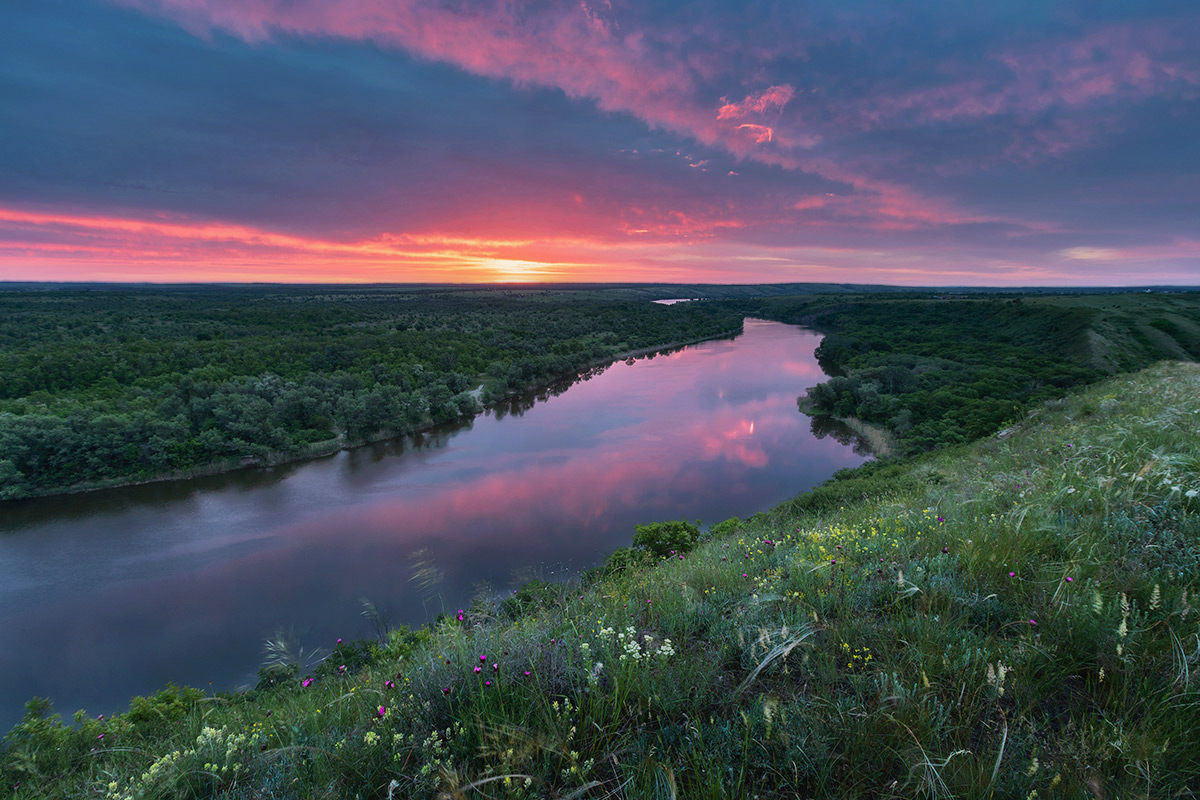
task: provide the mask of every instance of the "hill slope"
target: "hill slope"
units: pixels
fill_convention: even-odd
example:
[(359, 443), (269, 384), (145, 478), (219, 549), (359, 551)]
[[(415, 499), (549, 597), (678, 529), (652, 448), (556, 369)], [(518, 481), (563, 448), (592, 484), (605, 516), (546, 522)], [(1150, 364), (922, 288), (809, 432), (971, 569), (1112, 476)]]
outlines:
[(657, 559), (626, 550), (582, 585), (532, 586), (499, 606), (484, 603), (419, 631), (394, 631), (381, 642), (344, 643), (316, 669), (277, 666), (252, 693), (214, 697), (176, 687), (135, 702), (127, 715), (63, 728), (38, 704), (5, 741), (0, 774), (14, 797), (211, 797), (241, 798), (390, 797), (638, 798), (851, 797), (1192, 797), (1200, 786), (1200, 602), (1200, 366), (1172, 362), (1037, 407), (1012, 434), (901, 463), (868, 465), (766, 514), (720, 524), (699, 548)]

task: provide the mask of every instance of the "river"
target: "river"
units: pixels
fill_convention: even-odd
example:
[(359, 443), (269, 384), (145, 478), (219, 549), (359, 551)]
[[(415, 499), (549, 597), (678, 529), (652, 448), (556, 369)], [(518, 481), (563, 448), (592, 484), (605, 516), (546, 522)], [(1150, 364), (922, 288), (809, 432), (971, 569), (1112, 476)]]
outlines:
[(418, 624), (466, 605), (483, 583), (502, 593), (528, 578), (557, 579), (602, 562), (607, 553), (630, 542), (634, 524), (683, 517), (708, 524), (765, 510), (869, 457), (848, 430), (798, 413), (796, 395), (824, 378), (813, 354), (820, 335), (780, 323), (747, 319), (743, 335), (610, 366), (570, 385), (519, 400), (460, 424), (295, 465), (0, 505), (0, 732), (16, 724), (29, 697), (49, 696), (66, 718), (78, 707), (105, 714), (125, 709), (131, 695), (151, 693), (170, 681), (223, 691), (254, 683), (265, 636), (283, 626), (309, 648), (371, 634), (358, 599), (366, 596), (395, 623)]

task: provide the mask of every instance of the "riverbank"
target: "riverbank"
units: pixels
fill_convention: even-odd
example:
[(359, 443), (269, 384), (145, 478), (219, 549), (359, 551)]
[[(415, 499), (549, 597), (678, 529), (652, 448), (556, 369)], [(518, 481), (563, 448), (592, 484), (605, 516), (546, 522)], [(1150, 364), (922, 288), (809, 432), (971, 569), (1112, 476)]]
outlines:
[(7, 738), (0, 771), (14, 798), (65, 798), (97, 793), (113, 800), (146, 796), (209, 797), (595, 797), (1086, 797), (1182, 796), (1200, 780), (1200, 748), (1193, 718), (1200, 691), (1194, 668), (1200, 621), (1193, 604), (1200, 587), (1200, 477), (1190, 465), (1200, 448), (1200, 367), (1165, 364), (1102, 383), (1039, 408), (1015, 434), (901, 461), (874, 462), (822, 488), (823, 503), (785, 503), (770, 512), (715, 525), (710, 540), (657, 559), (631, 550), (614, 554), (607, 567), (574, 584), (532, 585), (501, 605), (479, 604), (417, 631), (396, 630), (377, 640), (341, 644), (319, 666), (284, 662), (247, 694), (217, 695), (175, 688), (134, 702), (130, 713), (65, 728), (34, 713)]
[(825, 417), (835, 420), (844, 425), (860, 437), (867, 445), (873, 455), (880, 458), (886, 458), (896, 455), (898, 446), (897, 438), (892, 432), (882, 427), (868, 423), (855, 417), (844, 417), (826, 414), (816, 409), (814, 405), (805, 397), (801, 396), (797, 401), (800, 412), (811, 417)]
[(435, 422), (429, 420), (412, 427), (382, 430), (366, 436), (349, 439), (342, 435), (314, 443), (295, 451), (271, 452), (263, 456), (230, 458), (185, 471), (174, 471), (147, 478), (94, 481), (57, 489), (31, 493), (12, 501), (0, 500), (0, 504), (40, 498), (81, 494), (112, 489), (194, 479), (239, 471), (267, 468), (300, 463), (330, 456), (342, 451), (431, 431), (450, 425), (469, 423), (477, 416), (523, 396), (535, 395), (584, 373), (622, 361), (675, 350), (700, 343), (736, 337), (743, 331), (740, 327), (712, 335), (625, 351), (592, 361), (569, 373), (561, 374), (508, 393), (486, 404), (479, 403), (477, 394), (473, 394), (480, 408), (474, 413), (449, 422)]

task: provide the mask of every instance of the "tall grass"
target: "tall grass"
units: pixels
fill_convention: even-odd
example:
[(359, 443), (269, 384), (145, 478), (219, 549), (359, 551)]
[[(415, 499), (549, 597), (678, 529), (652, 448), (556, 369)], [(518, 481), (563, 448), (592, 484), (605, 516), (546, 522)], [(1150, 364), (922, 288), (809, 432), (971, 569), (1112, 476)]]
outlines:
[(1103, 798), (1196, 797), (1200, 791), (1200, 367), (1173, 363), (1109, 382), (1034, 411), (1015, 434), (893, 465), (875, 466), (753, 519), (731, 521), (695, 550), (572, 585), (526, 592), (519, 603), (451, 616), (420, 632), (394, 631), (345, 668), (338, 650), (318, 666), (243, 695), (210, 697), (176, 688), (136, 701), (127, 715), (62, 727), (39, 706), (5, 739), (2, 791), (20, 798), (90, 797), (363, 798), (748, 798), (752, 797)]

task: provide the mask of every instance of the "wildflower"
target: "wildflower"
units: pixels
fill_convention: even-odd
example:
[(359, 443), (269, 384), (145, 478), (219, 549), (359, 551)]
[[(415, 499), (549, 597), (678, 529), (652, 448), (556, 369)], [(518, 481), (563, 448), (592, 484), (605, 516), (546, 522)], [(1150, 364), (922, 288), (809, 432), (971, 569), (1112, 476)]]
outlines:
[(485, 655), (481, 655), (480, 654), (479, 659), (481, 663), (487, 661), (487, 656)]
[(103, 739), (105, 735), (106, 734), (102, 733), (97, 736), (98, 741), (99, 739)]
[(339, 638), (336, 640), (336, 644), (340, 644), (343, 642), (343, 638)]
[(742, 577), (745, 578), (749, 577), (748, 576), (747, 573), (742, 573)]
[(462, 609), (458, 610), (456, 615), (457, 621), (461, 622), (465, 620), (465, 613)]
[(1036, 620), (1031, 618), (1028, 623), (1033, 626), (1036, 626), (1037, 624)]
[(390, 689), (394, 689), (395, 685), (394, 681), (390, 680), (386, 680), (384, 684), (386, 688)]
[(492, 668), (494, 673), (499, 671), (499, 664), (497, 663), (493, 663)]
[(340, 673), (344, 673), (346, 669), (346, 665), (343, 664), (338, 667), (338, 672)]
[(1073, 582), (1073, 577), (1069, 576), (1067, 576), (1065, 580), (1066, 580), (1067, 583)]
[(525, 671), (524, 672), (524, 676), (528, 677), (531, 673), (531, 672), (527, 670)]
[(451, 691), (450, 687), (444, 687), (442, 690), (444, 695), (449, 695), (450, 691)]
[(482, 667), (477, 665), (474, 668), (473, 672), (477, 674), (482, 671)]
[(944, 546), (942, 549), (943, 554), (948, 554), (949, 550), (948, 546)]
[(487, 680), (484, 685), (486, 686), (490, 686), (492, 685), (492, 681), (491, 680)]
[(1010, 578), (1014, 578), (1015, 576), (1015, 572), (1010, 571), (1008, 574), (1008, 575)]
[(310, 678), (305, 678), (302, 682), (302, 686), (306, 688), (312, 684), (314, 679)]
[(384, 717), (387, 710), (385, 706), (379, 706), (377, 712), (379, 717)]

